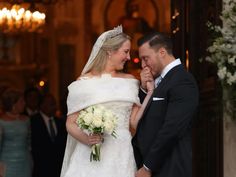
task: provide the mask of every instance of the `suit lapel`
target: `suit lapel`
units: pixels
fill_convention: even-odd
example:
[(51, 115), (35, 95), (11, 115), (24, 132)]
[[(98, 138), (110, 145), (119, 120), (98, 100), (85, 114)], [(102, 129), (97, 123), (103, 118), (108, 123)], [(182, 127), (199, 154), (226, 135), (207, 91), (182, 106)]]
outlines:
[(159, 84), (158, 87), (155, 88), (152, 95), (149, 100), (145, 108), (143, 113), (142, 118), (144, 117), (146, 113), (149, 108), (155, 94), (156, 96), (159, 91), (160, 93), (162, 89), (165, 88), (165, 87), (168, 83), (168, 81), (176, 70), (178, 70), (178, 69), (183, 67), (181, 63), (180, 65), (178, 65), (171, 69), (165, 76)]
[[(144, 116), (150, 105), (152, 101), (153, 97), (153, 95), (155, 91), (154, 91), (151, 96), (144, 110), (142, 117), (144, 117)], [(155, 89), (156, 89), (156, 88), (155, 87)]]

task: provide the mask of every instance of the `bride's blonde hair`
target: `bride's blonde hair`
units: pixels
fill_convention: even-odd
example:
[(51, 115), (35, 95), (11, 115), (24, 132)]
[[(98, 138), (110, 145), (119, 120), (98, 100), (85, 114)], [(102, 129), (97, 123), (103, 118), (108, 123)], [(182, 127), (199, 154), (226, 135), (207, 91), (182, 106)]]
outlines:
[(95, 61), (91, 64), (91, 68), (87, 73), (91, 71), (95, 71), (97, 73), (101, 73), (105, 68), (105, 67), (109, 54), (110, 51), (117, 51), (122, 45), (125, 41), (132, 39), (128, 35), (124, 33), (121, 33), (113, 37), (106, 39), (94, 60)]

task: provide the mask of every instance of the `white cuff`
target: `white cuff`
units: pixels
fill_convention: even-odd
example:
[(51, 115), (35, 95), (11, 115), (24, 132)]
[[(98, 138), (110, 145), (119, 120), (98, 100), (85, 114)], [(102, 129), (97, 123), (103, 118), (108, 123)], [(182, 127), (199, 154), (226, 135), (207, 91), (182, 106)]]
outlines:
[(140, 85), (140, 89), (146, 94), (147, 94), (147, 90), (146, 92)]
[(144, 169), (149, 172), (151, 172), (151, 171), (148, 167), (143, 164)]

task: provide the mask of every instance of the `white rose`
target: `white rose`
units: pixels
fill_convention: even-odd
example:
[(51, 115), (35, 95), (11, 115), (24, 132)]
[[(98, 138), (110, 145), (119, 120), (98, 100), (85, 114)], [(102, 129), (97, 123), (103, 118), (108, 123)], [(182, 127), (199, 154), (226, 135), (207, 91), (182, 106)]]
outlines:
[(91, 113), (87, 113), (83, 118), (84, 121), (86, 125), (90, 125), (93, 119), (93, 114)]
[(86, 115), (87, 112), (83, 110), (79, 112), (79, 117), (82, 118)]
[(101, 117), (94, 117), (92, 121), (93, 126), (96, 127), (101, 127), (102, 125), (102, 121)]
[(95, 108), (93, 113), (95, 117), (102, 117), (104, 110), (102, 108), (96, 107), (98, 108)]
[(106, 133), (110, 134), (114, 131), (114, 127), (115, 128), (113, 123), (108, 121), (104, 123), (104, 128)]

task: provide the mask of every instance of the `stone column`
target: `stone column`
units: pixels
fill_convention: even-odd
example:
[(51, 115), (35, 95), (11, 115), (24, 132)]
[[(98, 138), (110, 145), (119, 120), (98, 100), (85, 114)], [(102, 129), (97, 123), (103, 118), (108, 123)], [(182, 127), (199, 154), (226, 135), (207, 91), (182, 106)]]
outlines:
[(234, 120), (234, 113), (235, 105), (233, 101), (232, 100), (232, 92), (235, 91), (227, 88), (225, 88), (223, 86), (223, 109), (224, 129), (224, 137), (223, 135), (224, 141), (224, 152), (223, 150), (224, 156), (224, 177), (236, 177), (236, 120)]

